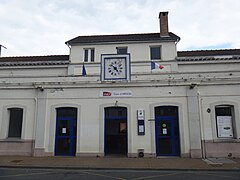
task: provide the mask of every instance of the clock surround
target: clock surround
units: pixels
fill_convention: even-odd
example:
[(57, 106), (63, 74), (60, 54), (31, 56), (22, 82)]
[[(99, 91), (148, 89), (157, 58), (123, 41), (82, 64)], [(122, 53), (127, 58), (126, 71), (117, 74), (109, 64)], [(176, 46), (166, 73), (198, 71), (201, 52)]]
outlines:
[(101, 80), (104, 81), (130, 81), (130, 54), (102, 54), (101, 57)]

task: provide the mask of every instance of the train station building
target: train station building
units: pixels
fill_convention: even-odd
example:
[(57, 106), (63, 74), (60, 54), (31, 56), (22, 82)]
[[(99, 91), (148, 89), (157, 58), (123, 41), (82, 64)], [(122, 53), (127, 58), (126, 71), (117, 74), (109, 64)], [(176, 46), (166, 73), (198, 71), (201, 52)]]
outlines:
[(240, 49), (185, 51), (177, 51), (177, 46), (180, 40), (179, 36), (169, 31), (168, 22), (168, 12), (159, 12), (160, 31), (156, 33), (105, 35), (79, 36), (66, 42), (70, 51), (68, 55), (29, 56), (13, 57), (0, 57), (0, 155), (53, 156), (109, 156), (142, 157), (174, 156), (195, 158), (216, 157), (240, 157)]

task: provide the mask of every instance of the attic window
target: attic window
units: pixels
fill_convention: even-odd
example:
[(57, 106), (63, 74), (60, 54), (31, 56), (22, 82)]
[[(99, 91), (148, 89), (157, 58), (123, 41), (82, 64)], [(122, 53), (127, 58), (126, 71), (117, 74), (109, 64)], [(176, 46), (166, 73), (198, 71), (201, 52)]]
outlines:
[(84, 62), (94, 62), (94, 58), (95, 52), (94, 48), (89, 48), (91, 49), (84, 49)]
[(150, 47), (150, 56), (151, 60), (160, 60), (161, 58), (161, 47), (159, 46), (154, 46)]
[(127, 54), (127, 47), (116, 47), (117, 51), (117, 54)]

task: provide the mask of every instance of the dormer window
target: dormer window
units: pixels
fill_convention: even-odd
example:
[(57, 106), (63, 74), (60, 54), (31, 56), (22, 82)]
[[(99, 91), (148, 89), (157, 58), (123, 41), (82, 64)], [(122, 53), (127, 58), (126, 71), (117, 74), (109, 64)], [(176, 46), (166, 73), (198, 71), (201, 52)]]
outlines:
[(127, 54), (127, 47), (116, 47), (117, 51), (117, 54)]
[(88, 49), (84, 49), (84, 62), (94, 62), (94, 56), (95, 52), (94, 48), (90, 48)]

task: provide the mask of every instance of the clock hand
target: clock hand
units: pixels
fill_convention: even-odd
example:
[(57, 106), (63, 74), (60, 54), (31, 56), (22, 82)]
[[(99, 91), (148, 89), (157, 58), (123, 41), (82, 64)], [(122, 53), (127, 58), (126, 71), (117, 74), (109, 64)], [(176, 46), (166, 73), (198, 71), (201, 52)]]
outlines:
[(118, 70), (116, 66), (113, 66), (113, 69), (118, 72)]

